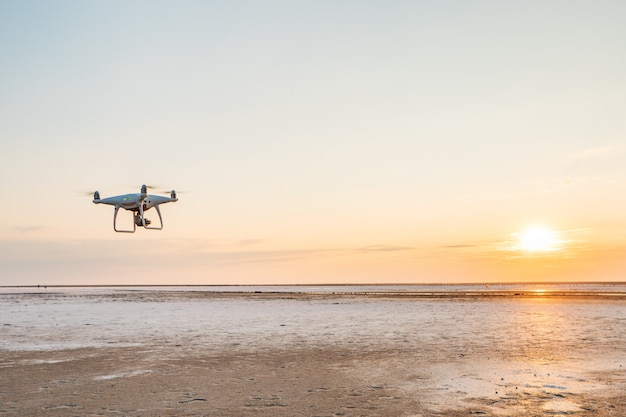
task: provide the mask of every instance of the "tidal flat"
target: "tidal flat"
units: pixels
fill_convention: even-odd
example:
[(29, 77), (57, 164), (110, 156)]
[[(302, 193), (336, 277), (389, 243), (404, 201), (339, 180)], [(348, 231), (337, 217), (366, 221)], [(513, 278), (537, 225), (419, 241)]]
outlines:
[(479, 295), (469, 293), (431, 296), (334, 291), (242, 291), (236, 292), (166, 289), (101, 289), (93, 290), (52, 289), (0, 291), (0, 415), (15, 416), (120, 416), (447, 416), (489, 415), (498, 416), (560, 415), (593, 416), (626, 415), (626, 299), (593, 294), (515, 296), (521, 293)]

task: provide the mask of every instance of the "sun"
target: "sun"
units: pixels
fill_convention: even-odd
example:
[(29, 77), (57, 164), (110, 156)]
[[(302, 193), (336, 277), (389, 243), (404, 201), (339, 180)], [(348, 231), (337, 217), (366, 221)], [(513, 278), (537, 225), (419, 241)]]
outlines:
[(548, 228), (541, 226), (534, 226), (525, 230), (525, 231), (518, 235), (518, 248), (528, 252), (543, 252), (554, 251), (560, 249), (560, 241), (557, 232)]

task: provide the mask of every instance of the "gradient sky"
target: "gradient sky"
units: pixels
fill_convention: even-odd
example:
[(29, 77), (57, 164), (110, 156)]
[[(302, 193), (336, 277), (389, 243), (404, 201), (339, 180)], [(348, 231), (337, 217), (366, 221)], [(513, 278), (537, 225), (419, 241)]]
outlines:
[[(177, 1), (63, 1), (0, 1), (0, 193), (0, 285), (67, 284), (221, 284), (463, 282), (626, 279), (626, 6), (623, 1)], [(116, 234), (112, 229), (113, 207), (93, 204), (85, 193), (99, 189), (102, 197), (138, 191), (142, 183), (181, 190), (180, 202), (163, 206), (165, 228), (161, 231), (138, 230), (136, 234)], [(531, 252), (519, 248), (517, 239), (529, 226), (540, 224), (558, 236), (558, 246), (549, 251)]]

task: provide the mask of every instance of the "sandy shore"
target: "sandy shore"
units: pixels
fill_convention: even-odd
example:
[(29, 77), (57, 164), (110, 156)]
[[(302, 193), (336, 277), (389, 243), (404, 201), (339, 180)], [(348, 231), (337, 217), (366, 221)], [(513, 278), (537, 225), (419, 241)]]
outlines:
[[(109, 341), (110, 346), (44, 350), (0, 350), (0, 415), (17, 416), (401, 416), (541, 416), (545, 415), (626, 416), (626, 342), (618, 335), (605, 340), (560, 340), (547, 332), (544, 340), (508, 341), (506, 347), (500, 339), (476, 332), (462, 322), (444, 325), (460, 329), (458, 334), (440, 325), (442, 340), (404, 343), (389, 333), (389, 343), (379, 340), (368, 345), (363, 342), (374, 336), (365, 333), (360, 340), (324, 334), (323, 343), (309, 343), (305, 337), (300, 344), (260, 343), (256, 335), (239, 336), (236, 344), (202, 342), (193, 345), (186, 339), (147, 339), (131, 347)], [(603, 362), (611, 366), (587, 366), (589, 352), (611, 353)], [(594, 314), (606, 302), (598, 300), (569, 306), (574, 309), (587, 308)], [(541, 314), (555, 310), (554, 318), (562, 314), (558, 304), (541, 304)], [(330, 303), (323, 308), (341, 307), (350, 311), (362, 304), (352, 299), (345, 306)], [(621, 323), (622, 303), (615, 306), (618, 316), (606, 327), (619, 332), (614, 323)], [(484, 301), (471, 304), (453, 304), (454, 309), (484, 308)], [(276, 301), (265, 299), (263, 309), (276, 309)], [(393, 301), (375, 301), (370, 303), (384, 303), (385, 309), (396, 308)], [(442, 310), (450, 305), (434, 302)], [(286, 328), (277, 322), (277, 331)], [(368, 310), (380, 304), (367, 304)]]
[(590, 394), (559, 391), (558, 387), (543, 386), (538, 391), (522, 386), (513, 386), (503, 380), (499, 387), (481, 397), (458, 399), (462, 395), (444, 384), (433, 387), (430, 373), (419, 370), (430, 368), (430, 357), (418, 359), (425, 362), (422, 367), (404, 352), (369, 352), (365, 355), (347, 350), (327, 349), (303, 351), (271, 351), (241, 354), (224, 352), (218, 355), (178, 355), (135, 348), (115, 348), (111, 349), (90, 349), (37, 353), (21, 353), (3, 354), (0, 365), (0, 414), (15, 416), (343, 416), (410, 416), (535, 415), (626, 416), (626, 396), (624, 392), (624, 375), (620, 373), (597, 375), (598, 379), (614, 385), (613, 390)]

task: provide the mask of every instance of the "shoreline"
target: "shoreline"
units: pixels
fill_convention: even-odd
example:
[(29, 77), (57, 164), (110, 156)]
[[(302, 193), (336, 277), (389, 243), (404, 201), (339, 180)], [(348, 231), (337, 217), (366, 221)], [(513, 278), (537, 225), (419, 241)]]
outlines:
[(618, 286), (626, 286), (626, 281), (527, 281), (495, 282), (491, 281), (489, 282), (452, 282), (448, 283), (440, 282), (430, 282), (422, 283), (412, 282), (404, 283), (400, 282), (382, 283), (369, 283), (365, 282), (347, 283), (303, 283), (281, 284), (272, 283), (250, 284), (38, 284), (16, 285), (0, 285), (0, 288), (30, 288), (47, 287), (70, 288), (88, 288), (92, 287), (96, 288), (107, 287), (113, 288), (118, 287), (207, 287), (322, 287), (335, 287), (358, 286), (378, 287), (387, 286), (438, 286), (442, 287), (451, 286), (518, 286), (537, 285), (544, 286), (567, 285), (581, 285), (585, 286), (592, 285), (605, 286), (609, 285)]
[(216, 298), (275, 299), (299, 299), (303, 300), (324, 299), (379, 299), (402, 300), (437, 299), (573, 299), (626, 301), (626, 292), (607, 291), (561, 290), (487, 290), (465, 291), (328, 291), (273, 291), (269, 290), (239, 291), (216, 291), (195, 289), (183, 291), (175, 289), (159, 290), (141, 287), (131, 290), (126, 287), (120, 291), (115, 287), (79, 287), (89, 289), (106, 290), (91, 292), (71, 292), (57, 291), (65, 287), (55, 287), (53, 288), (41, 288), (41, 291), (22, 291), (0, 292), (0, 299), (15, 296), (55, 296), (60, 298), (65, 297), (103, 297), (126, 298), (130, 299), (147, 295), (161, 299), (207, 299)]

